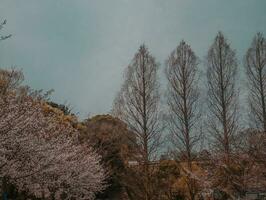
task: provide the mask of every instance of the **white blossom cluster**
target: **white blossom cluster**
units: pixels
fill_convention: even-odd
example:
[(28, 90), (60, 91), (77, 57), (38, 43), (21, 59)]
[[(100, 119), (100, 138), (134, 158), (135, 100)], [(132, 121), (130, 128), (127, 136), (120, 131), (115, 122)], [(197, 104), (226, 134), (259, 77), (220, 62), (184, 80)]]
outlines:
[[(0, 96), (0, 181), (6, 179), (17, 187), (20, 191), (27, 191), (38, 197), (49, 198), (52, 196), (56, 199), (83, 199), (90, 200), (95, 198), (95, 193), (100, 191), (105, 188), (104, 182), (106, 174), (100, 163), (100, 157), (88, 145), (80, 144), (78, 140), (78, 131), (72, 127), (70, 123), (58, 120), (56, 113), (44, 111), (44, 102), (35, 99), (28, 95), (18, 95), (14, 92), (10, 92)], [(0, 189), (4, 187), (2, 182)]]

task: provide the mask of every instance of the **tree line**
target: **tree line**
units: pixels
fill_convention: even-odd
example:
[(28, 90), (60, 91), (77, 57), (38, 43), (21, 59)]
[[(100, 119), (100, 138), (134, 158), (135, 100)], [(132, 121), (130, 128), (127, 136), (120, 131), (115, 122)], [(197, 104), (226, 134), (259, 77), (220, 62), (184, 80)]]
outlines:
[[(203, 198), (203, 194), (212, 193), (215, 189), (225, 194), (228, 198), (235, 199), (244, 196), (255, 180), (247, 180), (257, 176), (261, 188), (265, 188), (265, 176), (262, 172), (265, 167), (266, 158), (264, 153), (265, 147), (266, 115), (265, 105), (266, 85), (266, 43), (262, 33), (257, 33), (244, 57), (244, 68), (239, 66), (235, 51), (222, 32), (219, 31), (207, 52), (206, 60), (206, 78), (204, 78), (207, 94), (206, 103), (200, 100), (202, 93), (199, 86), (199, 59), (189, 44), (182, 40), (176, 48), (170, 53), (165, 65), (165, 74), (168, 82), (167, 89), (164, 96), (167, 103), (167, 111), (163, 114), (160, 103), (160, 95), (158, 79), (158, 64), (145, 45), (141, 46), (126, 70), (122, 87), (114, 102), (113, 114), (127, 123), (130, 129), (134, 132), (138, 146), (138, 151), (135, 158), (142, 167), (143, 172), (142, 187), (144, 188), (143, 199), (147, 200), (156, 199), (156, 193), (153, 187), (154, 182), (152, 178), (154, 171), (150, 164), (158, 154), (165, 132), (169, 135), (173, 150), (172, 158), (184, 163), (181, 167), (183, 172), (186, 176), (186, 198), (191, 200)], [(240, 125), (239, 114), (244, 111), (239, 109), (239, 89), (236, 85), (236, 77), (241, 69), (246, 71), (247, 90), (249, 94), (248, 102), (249, 110), (249, 129), (244, 130)], [(203, 163), (197, 157), (200, 152), (200, 146), (203, 137), (207, 139), (205, 150), (208, 152)], [(203, 178), (194, 171), (195, 165), (201, 165), (208, 170)], [(258, 169), (252, 169), (254, 162), (256, 167), (260, 166), (258, 174), (251, 174)], [(256, 146), (259, 140), (264, 142), (260, 147)], [(259, 155), (260, 159), (254, 158)], [(203, 112), (202, 108), (208, 111)]]

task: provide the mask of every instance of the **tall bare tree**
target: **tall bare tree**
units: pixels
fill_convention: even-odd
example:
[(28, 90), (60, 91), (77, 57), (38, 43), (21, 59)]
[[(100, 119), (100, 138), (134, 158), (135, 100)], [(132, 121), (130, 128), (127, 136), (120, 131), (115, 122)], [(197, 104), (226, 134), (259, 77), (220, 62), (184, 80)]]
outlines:
[(241, 187), (240, 179), (237, 175), (235, 167), (234, 147), (238, 126), (237, 120), (238, 96), (238, 92), (235, 87), (235, 83), (237, 68), (237, 60), (235, 52), (231, 47), (227, 40), (221, 32), (219, 32), (216, 37), (208, 52), (207, 59), (207, 74), (208, 96), (209, 117), (208, 118), (208, 127), (213, 139), (214, 154), (213, 155), (214, 182), (213, 183), (216, 188), (218, 188), (226, 193), (230, 196), (236, 198)]
[(256, 127), (265, 132), (266, 132), (266, 43), (265, 39), (261, 33), (257, 33), (253, 40), (253, 41), (245, 56), (245, 61), (246, 73), (248, 78), (249, 94), (249, 101), (250, 109), (253, 121), (255, 123)]
[(235, 51), (231, 49), (230, 45), (227, 41), (223, 34), (219, 32), (214, 41), (208, 52), (207, 58), (207, 62), (208, 68), (207, 67), (208, 101), (208, 105), (210, 110), (209, 127), (211, 132), (215, 139), (215, 145), (221, 153), (222, 152), (229, 159), (232, 148), (234, 137), (236, 133), (237, 127), (237, 116), (238, 96), (237, 92), (235, 88), (235, 82), (237, 66), (237, 61)]
[(187, 164), (185, 168), (189, 171), (187, 180), (186, 181), (190, 200), (195, 200), (197, 192), (195, 180), (189, 176), (193, 171), (193, 152), (195, 149), (195, 145), (199, 142), (200, 136), (200, 131), (196, 130), (199, 120), (200, 114), (198, 105), (199, 95), (199, 89), (197, 85), (197, 71), (198, 59), (190, 46), (183, 41), (182, 40), (178, 47), (172, 52), (167, 61), (166, 69), (165, 70), (168, 81), (168, 96), (169, 115), (168, 126), (170, 130), (171, 137), (174, 144), (182, 158)]
[[(152, 184), (151, 177), (150, 162), (155, 158), (160, 142), (161, 132), (161, 128), (159, 108), (159, 85), (157, 79), (157, 73), (158, 65), (155, 60), (155, 59), (149, 52), (145, 45), (141, 45), (134, 57), (131, 63), (128, 67), (125, 76), (125, 81), (116, 99), (115, 99), (113, 111), (117, 114), (117, 116), (127, 123), (129, 127), (136, 135), (138, 148), (139, 150), (136, 158), (139, 164), (143, 167), (142, 170), (144, 174), (143, 186), (141, 186), (144, 191), (143, 199), (148, 200), (153, 199)], [(142, 176), (138, 178), (141, 180)]]

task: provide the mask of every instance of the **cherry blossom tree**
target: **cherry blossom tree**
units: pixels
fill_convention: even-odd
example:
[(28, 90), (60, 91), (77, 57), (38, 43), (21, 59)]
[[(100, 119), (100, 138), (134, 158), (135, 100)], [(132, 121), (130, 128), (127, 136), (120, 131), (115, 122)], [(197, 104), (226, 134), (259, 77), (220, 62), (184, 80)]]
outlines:
[[(0, 107), (0, 177), (2, 194), (9, 183), (13, 183), (20, 191), (25, 191), (38, 197), (53, 199), (94, 199), (95, 193), (99, 192), (105, 188), (104, 182), (106, 174), (100, 163), (100, 158), (90, 146), (80, 143), (78, 139), (79, 133), (69, 122), (65, 116), (61, 111), (55, 112), (53, 108), (41, 100), (29, 95), (24, 88), (17, 86), (7, 87), (6, 80), (13, 80), (9, 83), (19, 82), (20, 76), (13, 76), (16, 81), (11, 78), (7, 79), (9, 72), (1, 70), (0, 80), (1, 84)], [(8, 88), (4, 93), (3, 88)]]

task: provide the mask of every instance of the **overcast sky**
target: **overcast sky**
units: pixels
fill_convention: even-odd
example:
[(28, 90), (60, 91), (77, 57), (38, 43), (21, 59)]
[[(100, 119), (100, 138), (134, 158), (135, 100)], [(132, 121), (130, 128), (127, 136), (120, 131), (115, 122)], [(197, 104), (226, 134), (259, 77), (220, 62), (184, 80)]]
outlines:
[(183, 38), (192, 46), (198, 56), (203, 59), (218, 30), (222, 30), (231, 43), (233, 48), (237, 50), (239, 61), (242, 61), (244, 53), (250, 44), (255, 33), (260, 31), (266, 34), (266, 0), (22, 0), (0, 0), (0, 19), (7, 19), (8, 23), (2, 33), (11, 33), (13, 37), (0, 43), (0, 67), (5, 68), (13, 66), (23, 70), (26, 79), (26, 83), (35, 89), (55, 89), (52, 99), (60, 103), (68, 102), (82, 118), (89, 113), (94, 114), (106, 113), (110, 111), (114, 97), (120, 87), (124, 70), (141, 44), (145, 43), (162, 67), (169, 54)]

